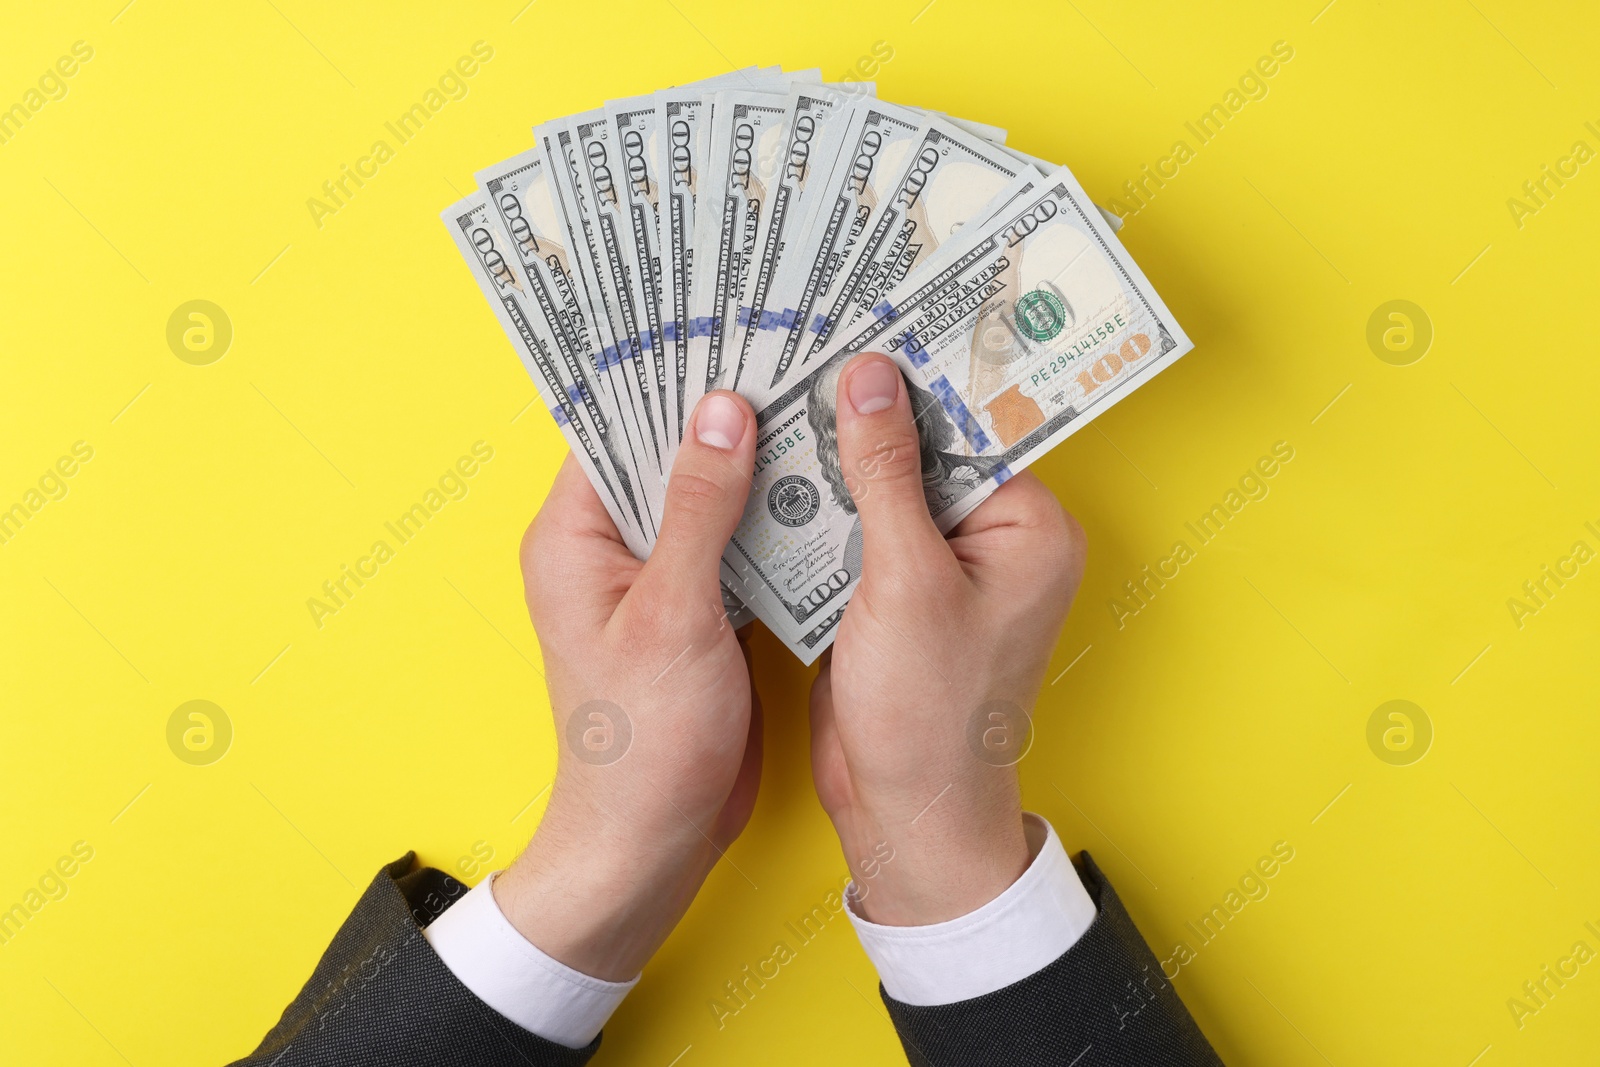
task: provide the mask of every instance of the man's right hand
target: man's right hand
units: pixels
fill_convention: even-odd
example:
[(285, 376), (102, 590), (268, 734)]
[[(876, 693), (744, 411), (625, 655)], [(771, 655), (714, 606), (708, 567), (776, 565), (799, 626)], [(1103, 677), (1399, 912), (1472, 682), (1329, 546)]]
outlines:
[(847, 861), (868, 894), (856, 899), (861, 916), (884, 926), (921, 926), (946, 921), (977, 909), (1003, 892), (1026, 870), (1039, 843), (1025, 840), (1016, 759), (1050, 654), (1084, 570), (1084, 533), (1037, 478), (1025, 472), (1009, 480), (946, 538), (936, 529), (924, 495), (920, 444), (905, 383), (893, 361), (871, 352), (854, 359), (839, 377), (837, 402), (840, 461), (862, 524), (862, 576), (811, 694), (812, 760), (818, 794), (838, 833)]

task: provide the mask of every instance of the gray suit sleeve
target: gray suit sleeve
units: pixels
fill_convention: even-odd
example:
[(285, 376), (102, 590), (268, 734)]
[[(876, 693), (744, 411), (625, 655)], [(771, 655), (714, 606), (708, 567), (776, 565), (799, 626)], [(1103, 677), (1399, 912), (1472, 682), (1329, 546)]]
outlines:
[(1075, 866), (1097, 910), (1096, 918), (1080, 940), (1051, 964), (1009, 987), (969, 1000), (941, 1006), (915, 1006), (897, 1002), (879, 989), (913, 1067), (1024, 1067), (1221, 1067), (1221, 1061), (1187, 1011), (1111, 887), (1087, 853), (1081, 853)]
[(444, 1065), (464, 1067), (580, 1067), (599, 1048), (600, 1036), (584, 1049), (570, 1049), (527, 1032), (478, 1000), (438, 958), (421, 931), (466, 892), (466, 886), (436, 869), (417, 867), (414, 854), (410, 853), (379, 871), (329, 945), (307, 983), (254, 1052), (236, 1063), (250, 1067), (310, 1067), (314, 1065)]

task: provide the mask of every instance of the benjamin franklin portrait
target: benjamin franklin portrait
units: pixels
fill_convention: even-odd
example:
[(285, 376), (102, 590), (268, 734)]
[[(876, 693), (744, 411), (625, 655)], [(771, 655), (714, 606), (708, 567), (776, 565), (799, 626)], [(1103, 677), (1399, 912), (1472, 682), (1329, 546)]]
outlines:
[[(924, 491), (931, 513), (938, 515), (977, 488), (1002, 461), (1000, 457), (967, 456), (950, 450), (959, 442), (959, 431), (933, 394), (903, 375), (920, 438), (921, 466)], [(835, 503), (849, 514), (856, 515), (856, 505), (850, 494), (838, 451), (836, 394), (838, 379), (843, 367), (856, 353), (848, 352), (834, 357), (812, 377), (808, 403), (808, 421), (815, 436), (817, 457)], [(845, 547), (843, 566), (853, 577), (860, 574), (862, 531), (858, 516)], [(863, 471), (850, 480), (859, 485), (866, 483)]]

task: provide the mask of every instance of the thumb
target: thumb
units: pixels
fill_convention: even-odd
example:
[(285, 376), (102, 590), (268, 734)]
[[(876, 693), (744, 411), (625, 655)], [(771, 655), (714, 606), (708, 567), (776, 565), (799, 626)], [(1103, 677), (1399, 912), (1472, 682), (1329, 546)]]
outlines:
[(852, 360), (840, 374), (836, 396), (838, 444), (842, 475), (861, 519), (863, 538), (863, 572), (930, 559), (928, 553), (941, 549), (943, 541), (931, 517), (923, 488), (921, 446), (907, 388), (898, 367), (883, 354), (867, 353)]
[(683, 604), (697, 598), (710, 598), (720, 606), (719, 560), (743, 513), (750, 492), (754, 453), (755, 417), (748, 403), (735, 393), (720, 391), (708, 394), (698, 403), (672, 465), (658, 537), (639, 581), (659, 587), (663, 593)]

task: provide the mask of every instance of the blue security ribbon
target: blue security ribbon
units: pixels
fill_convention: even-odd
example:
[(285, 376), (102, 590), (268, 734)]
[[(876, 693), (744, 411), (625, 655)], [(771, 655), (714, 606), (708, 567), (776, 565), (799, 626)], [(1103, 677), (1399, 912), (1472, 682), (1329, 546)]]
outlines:
[(933, 392), (974, 450), (980, 454), (987, 452), (990, 448), (992, 443), (953, 387), (942, 374), (930, 383), (930, 387)]

